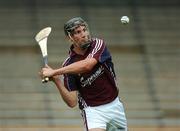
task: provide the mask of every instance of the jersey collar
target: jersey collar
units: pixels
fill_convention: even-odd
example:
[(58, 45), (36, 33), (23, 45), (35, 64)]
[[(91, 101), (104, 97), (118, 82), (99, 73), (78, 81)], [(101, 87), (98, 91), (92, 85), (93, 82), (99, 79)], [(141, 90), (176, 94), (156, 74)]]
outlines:
[[(78, 54), (73, 50), (74, 46), (73, 43), (70, 47), (69, 52), (70, 57), (72, 57), (76, 55), (80, 55)], [(87, 52), (88, 52), (92, 45), (93, 41), (91, 41), (90, 45), (87, 50), (85, 54), (84, 54), (85, 56)]]

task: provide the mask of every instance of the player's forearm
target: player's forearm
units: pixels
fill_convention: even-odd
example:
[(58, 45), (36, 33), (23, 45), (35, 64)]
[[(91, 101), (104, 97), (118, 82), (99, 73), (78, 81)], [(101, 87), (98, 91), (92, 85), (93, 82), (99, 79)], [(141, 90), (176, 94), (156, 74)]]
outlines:
[(78, 63), (74, 63), (70, 65), (60, 68), (55, 71), (56, 73), (54, 74), (67, 74), (69, 73), (74, 74), (79, 73), (83, 73), (89, 70), (87, 68), (85, 65), (85, 63), (81, 62), (76, 62)]
[(87, 59), (83, 60), (76, 62), (64, 67), (57, 69), (56, 69), (54, 74), (57, 75), (59, 75), (71, 73), (71, 74), (84, 73), (89, 71), (93, 68), (96, 63), (97, 65), (97, 61), (94, 59)]
[(62, 84), (60, 79), (55, 79), (54, 82), (59, 91), (62, 98), (67, 105), (72, 108), (76, 106), (77, 104), (77, 97), (75, 92), (70, 92), (65, 88), (63, 84)]

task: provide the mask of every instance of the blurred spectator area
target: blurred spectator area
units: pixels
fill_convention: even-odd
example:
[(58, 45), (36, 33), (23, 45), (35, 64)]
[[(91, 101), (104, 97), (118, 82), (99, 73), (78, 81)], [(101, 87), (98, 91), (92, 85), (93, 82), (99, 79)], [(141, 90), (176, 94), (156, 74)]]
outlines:
[[(40, 50), (34, 39), (37, 32), (43, 28), (48, 26), (52, 26), (52, 32), (48, 39), (48, 43), (49, 65), (55, 68), (59, 67), (67, 56), (69, 44), (64, 34), (63, 27), (64, 23), (71, 18), (76, 16), (80, 16), (85, 19), (88, 23), (93, 37), (98, 37), (104, 39), (112, 54), (116, 72), (119, 90), (119, 95), (122, 99), (124, 103), (126, 111), (129, 127), (145, 127), (179, 127), (180, 123), (180, 43), (180, 0), (153, 0), (149, 1), (137, 0), (92, 0), (88, 1), (82, 0), (16, 0), (10, 1), (0, 0), (0, 7), (0, 61), (0, 129), (4, 127), (71, 127), (80, 127), (82, 124), (78, 108), (72, 109), (66, 106), (59, 95), (58, 91), (53, 84), (42, 84), (38, 76), (38, 72), (43, 65)], [(122, 25), (120, 19), (124, 14), (130, 18), (130, 23), (127, 25)]]

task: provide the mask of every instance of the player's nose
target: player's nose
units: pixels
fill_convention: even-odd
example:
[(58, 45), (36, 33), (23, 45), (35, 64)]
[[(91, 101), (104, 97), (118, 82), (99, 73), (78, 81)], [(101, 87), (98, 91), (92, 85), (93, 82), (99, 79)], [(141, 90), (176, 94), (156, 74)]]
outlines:
[(81, 33), (81, 37), (84, 38), (85, 38), (89, 35), (85, 32), (83, 30)]

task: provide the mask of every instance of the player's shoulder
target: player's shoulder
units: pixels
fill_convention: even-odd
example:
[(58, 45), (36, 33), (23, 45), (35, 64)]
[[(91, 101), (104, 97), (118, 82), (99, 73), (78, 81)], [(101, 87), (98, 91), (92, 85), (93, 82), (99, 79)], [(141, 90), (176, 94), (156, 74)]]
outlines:
[(62, 66), (66, 66), (69, 65), (70, 59), (71, 59), (69, 55), (64, 61), (62, 65)]
[(92, 41), (96, 44), (104, 43), (104, 40), (101, 38), (92, 38)]
[(93, 45), (92, 43), (93, 47), (97, 47), (98, 45), (98, 47), (103, 46), (105, 46), (105, 43), (103, 39), (99, 38), (92, 38), (93, 43), (92, 41)]

